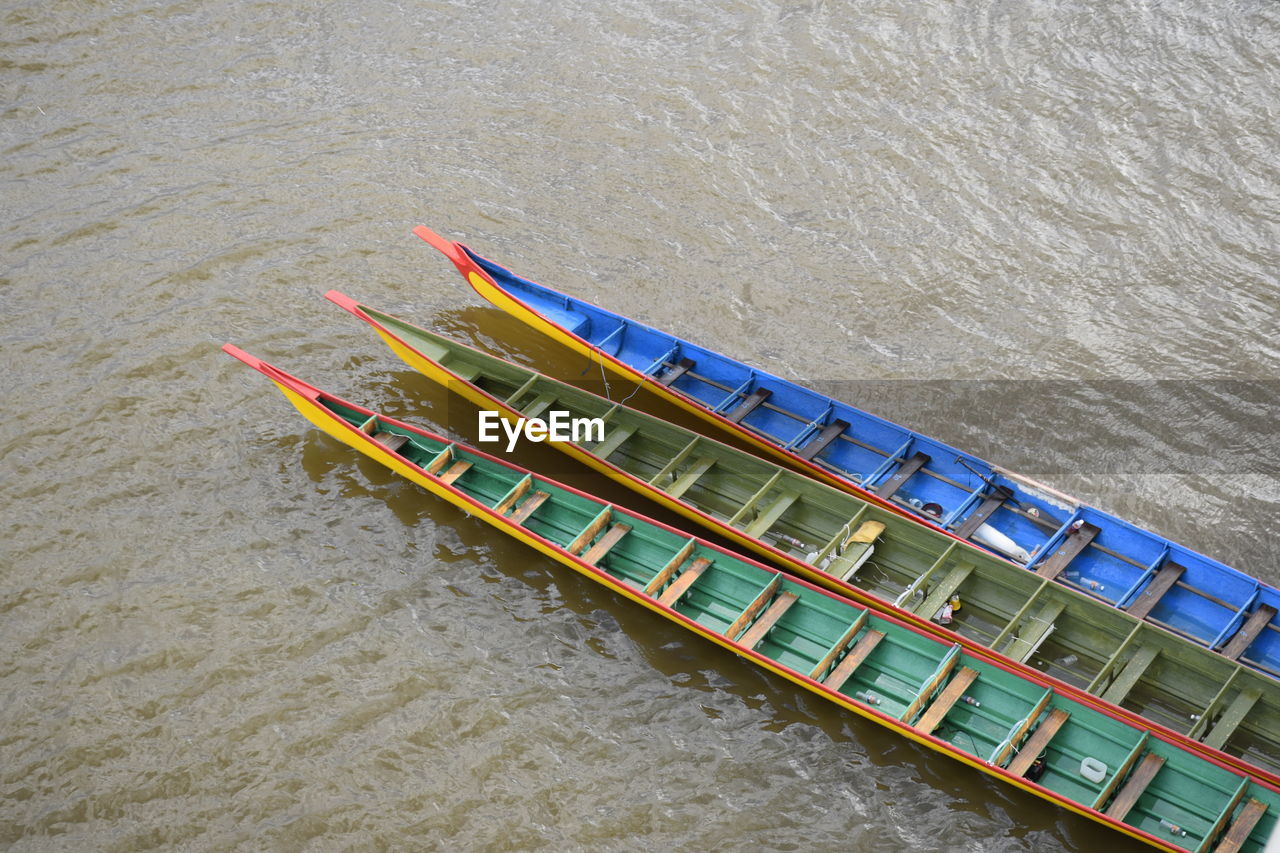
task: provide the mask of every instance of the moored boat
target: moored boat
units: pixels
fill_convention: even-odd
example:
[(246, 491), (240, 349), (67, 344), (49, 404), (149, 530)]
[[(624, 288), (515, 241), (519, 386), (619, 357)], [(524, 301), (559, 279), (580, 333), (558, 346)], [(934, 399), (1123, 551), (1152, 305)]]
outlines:
[(592, 440), (553, 441), (553, 445), (612, 479), (761, 554), (793, 574), (930, 631), (942, 630), (929, 620), (945, 620), (954, 640), (969, 648), (993, 649), (1004, 657), (1083, 690), (1240, 760), (1239, 766), (1280, 772), (1280, 685), (1263, 674), (1047, 576), (1033, 575), (983, 550), (860, 497), (833, 488), (769, 461), (431, 332), (331, 291), (326, 297), (365, 322), (409, 365), (478, 406), (517, 422), (560, 410), (569, 419), (599, 419), (604, 427)]
[(1055, 685), (989, 654), (964, 648), (783, 573), (440, 436), (341, 400), (228, 345), (225, 351), (265, 375), (318, 428), (517, 539), (673, 622), (859, 715), (1003, 781), (1157, 847), (1169, 850), (1262, 850), (1277, 824), (1280, 788), (1201, 753), (1177, 737), (1144, 729), (1095, 699)]
[(618, 375), (643, 385), (676, 405), (807, 475), (850, 493), (890, 501), (921, 519), (1041, 575), (1055, 573), (1063, 582), (1262, 672), (1272, 679), (1280, 678), (1280, 589), (1034, 481), (928, 437), (723, 355), (533, 282), (421, 226), (414, 232), (448, 257), (477, 292), (491, 303)]

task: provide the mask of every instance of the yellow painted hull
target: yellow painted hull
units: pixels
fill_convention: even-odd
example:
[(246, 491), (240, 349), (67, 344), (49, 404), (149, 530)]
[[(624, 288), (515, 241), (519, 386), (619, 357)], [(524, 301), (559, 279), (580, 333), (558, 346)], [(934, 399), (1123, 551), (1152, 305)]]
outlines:
[[(1024, 791), (1116, 830), (1158, 849), (1180, 852), (1184, 849), (1110, 818), (1098, 811), (1054, 794), (981, 759), (963, 753), (938, 738), (921, 733), (907, 724), (867, 708), (807, 677), (700, 625), (694, 621), (576, 557), (565, 550), (442, 482), (337, 418), (318, 404), (268, 373), (283, 395), (308, 421), (326, 434), (385, 465), (430, 492), (559, 562), (626, 598), (728, 650), (849, 711), (886, 727), (933, 751), (941, 753)], [(424, 371), (435, 378), (448, 378), (435, 367)]]

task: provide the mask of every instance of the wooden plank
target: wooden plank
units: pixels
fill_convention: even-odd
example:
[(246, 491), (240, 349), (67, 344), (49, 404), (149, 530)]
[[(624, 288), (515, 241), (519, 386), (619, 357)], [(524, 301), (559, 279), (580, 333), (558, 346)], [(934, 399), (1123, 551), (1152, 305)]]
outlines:
[(632, 528), (625, 524), (616, 524), (589, 549), (582, 557), (584, 561), (595, 566)]
[(698, 558), (666, 589), (657, 601), (669, 607), (673, 606), (686, 591), (690, 588), (712, 563), (708, 558)]
[(811, 460), (819, 454), (851, 425), (843, 420), (836, 420), (824, 427), (820, 433), (796, 452), (803, 460)]
[(1277, 613), (1276, 609), (1264, 604), (1259, 606), (1222, 651), (1222, 655), (1236, 661), (1253, 642), (1259, 634), (1275, 617)]
[(744, 531), (747, 536), (754, 538), (758, 538), (765, 532), (770, 529), (800, 496), (799, 492), (786, 492), (774, 500)]
[(740, 423), (743, 419), (766, 401), (773, 394), (770, 389), (758, 388), (737, 407), (725, 416), (730, 422)]
[(736, 638), (772, 599), (782, 580), (781, 574), (775, 574), (770, 581), (725, 631), (724, 635), (731, 640)]
[(1153, 753), (1147, 753), (1137, 768), (1129, 777), (1105, 813), (1109, 817), (1123, 821), (1159, 771), (1165, 762), (1165, 758)]
[(914, 611), (925, 618), (930, 620), (947, 602), (974, 570), (973, 564), (964, 563), (956, 566), (950, 570), (945, 578), (935, 584), (927, 597)]
[(1123, 762), (1118, 766), (1100, 790), (1093, 804), (1093, 808), (1099, 810), (1103, 807), (1132, 768), (1134, 764), (1145, 749), (1150, 734), (1144, 732), (1138, 742), (1133, 746)]
[(429, 473), (434, 475), (439, 473), (448, 464), (453, 461), (454, 455), (454, 449), (453, 445), (448, 445), (445, 449), (435, 456), (425, 469)]
[(917, 592), (924, 597), (923, 587), (937, 570), (946, 563), (958, 545), (957, 540), (951, 540), (945, 549), (926, 570), (913, 579), (904, 589), (895, 601), (895, 605), (910, 609), (911, 605), (907, 602), (914, 599)]
[(701, 436), (695, 436), (691, 441), (666, 463), (663, 467), (653, 478), (649, 480), (649, 484), (661, 487), (661, 483), (677, 469), (702, 440)]
[(1241, 691), (1218, 720), (1203, 741), (1207, 745), (1216, 749), (1222, 749), (1232, 735), (1259, 700), (1261, 696), (1261, 689), (1256, 688)]
[(874, 494), (880, 497), (887, 498), (891, 497), (916, 473), (930, 461), (930, 456), (921, 452), (917, 452), (903, 463), (891, 477), (879, 486), (874, 489)]
[(506, 398), (505, 402), (511, 405), (518, 399), (525, 394), (540, 377), (538, 373), (532, 373), (518, 389)]
[(1183, 566), (1167, 561), (1158, 571), (1155, 576), (1129, 608), (1128, 612), (1137, 618), (1144, 619), (1158, 603), (1165, 593), (1170, 590), (1186, 570)]
[(612, 514), (612, 507), (605, 507), (571, 542), (566, 548), (570, 553), (576, 555), (580, 553), (587, 545), (610, 521)]
[(505, 515), (524, 495), (530, 488), (532, 484), (532, 475), (527, 475), (494, 507), (494, 511), (501, 515)]
[(1115, 704), (1121, 704), (1134, 685), (1139, 681), (1159, 653), (1156, 648), (1149, 646), (1140, 646), (1133, 653), (1116, 679), (1101, 695), (1102, 700)]
[(855, 531), (848, 536), (838, 547), (837, 555), (820, 568), (828, 574), (841, 580), (848, 582), (874, 552), (874, 542), (884, 530), (884, 524), (876, 521), (866, 521)]
[(736, 511), (729, 519), (729, 524), (734, 525), (745, 517), (749, 513), (753, 511), (755, 507), (782, 477), (785, 469), (780, 468)]
[(872, 652), (884, 637), (884, 633), (876, 630), (868, 630), (849, 653), (844, 657), (838, 665), (822, 682), (826, 686), (838, 692), (855, 670)]
[(961, 525), (955, 530), (955, 534), (958, 538), (968, 540), (980, 526), (986, 522), (989, 517), (1013, 496), (1013, 491), (1003, 486), (997, 486), (993, 492), (987, 496), (977, 510), (969, 515)]
[(1050, 578), (1056, 578), (1076, 556), (1084, 550), (1100, 532), (1100, 528), (1085, 522), (1076, 533), (1068, 535), (1065, 540), (1037, 571), (1038, 576)]
[(541, 491), (537, 491), (520, 506), (510, 518), (511, 521), (517, 524), (522, 524), (529, 519), (536, 510), (550, 497), (549, 493)]
[(451, 484), (465, 473), (472, 467), (472, 463), (468, 461), (463, 460), (457, 462), (439, 477), (440, 482), (447, 484)]
[(1010, 735), (1008, 742), (995, 757), (993, 763), (999, 766), (1003, 766), (1019, 743), (1042, 713), (1054, 694), (1053, 688), (1048, 688), (1026, 717)]
[(644, 589), (645, 594), (651, 596), (655, 595), (689, 557), (697, 543), (691, 538), (646, 585)]
[(1111, 654), (1085, 690), (1092, 693), (1098, 693), (1105, 689), (1104, 685), (1111, 676), (1112, 672), (1119, 662), (1127, 653), (1129, 648), (1138, 635), (1148, 631), (1144, 624), (1140, 622), (1134, 624), (1132, 629), (1128, 635), (1122, 642)]
[(658, 381), (661, 385), (669, 387), (682, 376), (695, 366), (696, 362), (687, 358), (681, 358), (674, 366), (668, 369)]
[(528, 419), (538, 418), (556, 402), (558, 396), (555, 390), (540, 393), (522, 412), (523, 416)]
[(810, 678), (817, 679), (827, 670), (852, 639), (861, 629), (869, 617), (869, 611), (863, 610), (844, 633), (809, 673)]
[(959, 658), (958, 650), (960, 646), (956, 645), (949, 650), (935, 672), (929, 676), (921, 686), (915, 698), (900, 716), (901, 721), (910, 723), (923, 706), (929, 699), (940, 683), (949, 676)]
[(628, 439), (636, 432), (636, 426), (618, 426), (594, 448), (589, 452), (602, 459), (606, 459), (613, 453)]
[(697, 459), (689, 469), (683, 474), (669, 487), (663, 490), (673, 497), (679, 498), (702, 476), (716, 463), (715, 459), (709, 456), (705, 456)]
[(1043, 641), (1051, 634), (1055, 627), (1055, 621), (1066, 608), (1065, 601), (1052, 601), (1045, 604), (1036, 615), (1028, 619), (1016, 637), (1001, 653), (1023, 664), (1033, 655)]
[(1019, 751), (1007, 768), (1010, 772), (1019, 777), (1024, 776), (1039, 755), (1062, 727), (1070, 716), (1069, 712), (1062, 709), (1054, 708)]
[(946, 715), (978, 676), (978, 671), (964, 666), (957, 675), (952, 679), (929, 707), (915, 727), (920, 731), (930, 735)]
[(372, 439), (393, 452), (398, 452), (405, 444), (409, 442), (409, 436), (400, 434), (396, 434), (384, 431), (373, 434)]
[(749, 649), (753, 649), (776, 623), (800, 597), (794, 592), (783, 592), (770, 606), (760, 618), (756, 620), (738, 642)]
[(1197, 849), (1197, 853), (1208, 850), (1213, 840), (1220, 834), (1237, 807), (1251, 781), (1247, 777), (1242, 779), (1240, 784), (1227, 804), (1220, 812), (1211, 829), (1206, 833), (1201, 845)]
[(1256, 825), (1268, 808), (1265, 804), (1255, 799), (1250, 799), (1241, 810), (1222, 839), (1214, 849), (1215, 853), (1236, 853), (1241, 849)]

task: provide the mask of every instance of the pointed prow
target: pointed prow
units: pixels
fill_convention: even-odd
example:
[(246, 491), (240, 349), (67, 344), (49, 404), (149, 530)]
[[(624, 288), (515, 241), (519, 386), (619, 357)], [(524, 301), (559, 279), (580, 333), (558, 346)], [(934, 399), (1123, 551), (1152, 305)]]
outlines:
[(460, 267), (467, 263), (469, 259), (460, 244), (444, 238), (425, 226), (419, 225), (412, 230), (415, 235), (435, 248), (447, 257), (456, 265)]

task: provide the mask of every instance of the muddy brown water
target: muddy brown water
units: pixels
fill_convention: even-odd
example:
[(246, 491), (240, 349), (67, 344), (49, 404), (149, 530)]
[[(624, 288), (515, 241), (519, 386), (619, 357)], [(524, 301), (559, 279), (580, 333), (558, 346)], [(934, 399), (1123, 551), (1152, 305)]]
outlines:
[[(783, 374), (862, 397), (868, 408), (1033, 475), (1275, 583), (1277, 566), (1277, 276), (1280, 239), (1280, 12), (1273, 3), (799, 3), (135, 2), (0, 5), (0, 233), (4, 402), (0, 569), (0, 845), (16, 850), (277, 849), (1077, 850), (1124, 843), (1117, 835), (860, 721), (626, 603), (312, 431), (265, 382), (217, 352), (226, 339), (334, 392), (434, 425), (466, 426), (455, 403), (401, 365), (360, 325), (319, 297), (329, 287), (500, 352), (571, 376), (575, 359), (481, 304), (444, 260), (408, 234), (421, 221), (534, 278)], [(519, 461), (648, 509), (544, 448), (528, 448)]]

